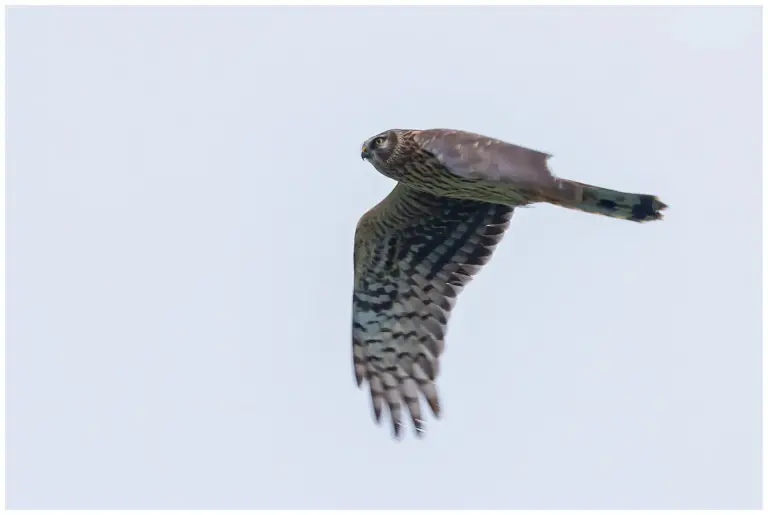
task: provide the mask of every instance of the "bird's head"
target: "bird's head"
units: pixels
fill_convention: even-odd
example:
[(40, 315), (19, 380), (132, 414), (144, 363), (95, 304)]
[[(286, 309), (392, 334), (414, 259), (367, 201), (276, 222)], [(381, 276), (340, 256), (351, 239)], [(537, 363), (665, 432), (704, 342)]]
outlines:
[(399, 130), (391, 129), (380, 133), (366, 140), (363, 144), (361, 150), (361, 158), (369, 162), (378, 169), (387, 168), (387, 164), (396, 153), (399, 142)]

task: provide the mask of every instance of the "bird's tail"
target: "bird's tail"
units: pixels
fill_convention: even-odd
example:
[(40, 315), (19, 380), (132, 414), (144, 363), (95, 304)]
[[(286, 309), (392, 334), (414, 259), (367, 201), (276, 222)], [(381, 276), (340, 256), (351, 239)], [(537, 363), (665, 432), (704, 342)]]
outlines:
[(559, 198), (551, 202), (564, 207), (586, 212), (598, 214), (614, 218), (624, 219), (637, 222), (643, 222), (657, 220), (663, 218), (661, 211), (668, 207), (655, 196), (647, 194), (628, 193), (612, 190), (564, 179), (558, 179)]

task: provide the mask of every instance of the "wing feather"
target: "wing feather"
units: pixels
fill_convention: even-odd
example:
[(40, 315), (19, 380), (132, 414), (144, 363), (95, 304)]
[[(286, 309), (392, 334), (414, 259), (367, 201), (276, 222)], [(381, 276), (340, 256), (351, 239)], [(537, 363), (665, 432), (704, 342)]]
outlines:
[(439, 359), (443, 351), (447, 324), (457, 297), (463, 288), (490, 258), (509, 224), (514, 208), (504, 205), (438, 197), (398, 184), (389, 196), (361, 218), (355, 234), (355, 276), (353, 298), (353, 366), (358, 385), (368, 382), (375, 419), (379, 423), (384, 403), (388, 406), (395, 436), (400, 437), (403, 425), (401, 409), (407, 410), (418, 435), (425, 429), (419, 398), (424, 397), (434, 416), (440, 416), (440, 403), (435, 381), (439, 373)]
[(448, 171), (466, 179), (478, 179), (490, 182), (502, 182), (527, 190), (549, 190), (556, 187), (556, 179), (547, 166), (547, 162), (551, 155), (546, 153), (512, 144), (496, 139), (465, 131), (446, 129), (428, 129), (414, 132), (413, 138), (420, 147), (435, 157)]

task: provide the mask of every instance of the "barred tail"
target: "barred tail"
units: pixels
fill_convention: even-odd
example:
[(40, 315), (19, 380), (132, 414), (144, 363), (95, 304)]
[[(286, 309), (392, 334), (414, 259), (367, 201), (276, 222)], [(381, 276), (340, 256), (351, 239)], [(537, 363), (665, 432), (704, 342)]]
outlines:
[(643, 222), (662, 219), (664, 215), (660, 212), (668, 206), (652, 195), (622, 192), (598, 187), (564, 179), (558, 179), (558, 186), (562, 196), (558, 201), (552, 202), (564, 207), (601, 215), (638, 222)]

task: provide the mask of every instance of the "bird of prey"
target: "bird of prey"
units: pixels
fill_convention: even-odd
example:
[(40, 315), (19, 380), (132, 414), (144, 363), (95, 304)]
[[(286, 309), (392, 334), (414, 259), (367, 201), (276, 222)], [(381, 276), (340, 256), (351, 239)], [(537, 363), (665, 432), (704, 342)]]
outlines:
[(665, 204), (652, 195), (621, 192), (555, 177), (547, 167), (548, 154), (470, 132), (446, 129), (414, 130), (390, 129), (365, 140), (360, 153), (378, 172), (398, 182), (388, 196), (361, 217), (355, 231), (352, 333), (354, 374), (359, 387), (368, 382), (375, 421), (380, 423), (383, 406), (387, 404), (395, 438), (402, 437), (404, 403), (419, 437), (425, 429), (420, 398), (424, 398), (435, 417), (439, 417), (441, 409), (436, 384), (448, 320), (458, 294), (488, 260), (508, 227), (515, 207), (541, 202), (624, 220), (643, 222), (661, 219)]

